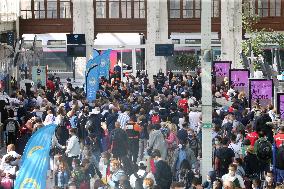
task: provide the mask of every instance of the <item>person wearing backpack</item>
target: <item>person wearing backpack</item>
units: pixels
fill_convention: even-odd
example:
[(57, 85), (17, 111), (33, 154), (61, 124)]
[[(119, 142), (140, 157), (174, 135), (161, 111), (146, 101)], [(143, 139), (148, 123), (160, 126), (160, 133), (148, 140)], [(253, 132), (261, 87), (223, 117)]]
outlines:
[(263, 131), (258, 132), (259, 138), (255, 143), (254, 147), (258, 160), (259, 158), (260, 164), (260, 175), (263, 175), (261, 174), (270, 170), (270, 164), (272, 157), (272, 145), (265, 136)]
[(230, 164), (233, 163), (233, 160), (235, 156), (234, 151), (230, 148), (228, 148), (228, 144), (229, 140), (228, 138), (223, 138), (222, 143), (223, 146), (221, 148), (217, 149), (216, 148), (215, 163), (215, 168), (217, 173), (219, 177), (227, 173), (228, 173), (228, 169)]
[(173, 158), (173, 162), (172, 171), (176, 178), (177, 174), (176, 173), (180, 170), (181, 166), (181, 162), (182, 164), (183, 160), (187, 160), (192, 168), (197, 161), (197, 160), (193, 151), (188, 147), (187, 146), (187, 142), (183, 142), (185, 143), (181, 143), (177, 146), (179, 146), (179, 148), (175, 150)]
[(156, 149), (156, 151), (155, 149), (151, 155), (152, 159), (153, 158), (156, 170), (156, 171), (154, 174), (155, 179), (157, 186), (158, 186), (163, 189), (170, 189), (170, 188), (172, 181), (172, 174), (171, 169), (167, 162), (162, 159), (160, 151)]
[(126, 131), (122, 129), (120, 124), (119, 122), (115, 122), (115, 128), (110, 134), (110, 140), (111, 148), (110, 150), (113, 155), (113, 158), (117, 158), (120, 159), (125, 156), (127, 155), (129, 146), (128, 143), (128, 137)]
[(9, 110), (8, 115), (9, 113), (9, 117), (4, 124), (4, 129), (3, 129), (6, 133), (7, 138), (6, 139), (6, 145), (13, 144), (15, 144), (16, 137), (16, 133), (17, 133), (19, 128), (19, 124), (14, 115), (14, 111), (13, 110)]
[(283, 183), (284, 181), (284, 146), (284, 126), (281, 126), (280, 129), (279, 133), (274, 136), (275, 146), (276, 144), (275, 162), (276, 181), (278, 183)]
[(146, 169), (147, 167), (146, 162), (142, 161), (140, 161), (138, 165), (138, 171), (134, 173), (130, 176), (130, 186), (135, 189), (143, 189), (143, 181), (146, 177), (148, 173), (147, 173)]

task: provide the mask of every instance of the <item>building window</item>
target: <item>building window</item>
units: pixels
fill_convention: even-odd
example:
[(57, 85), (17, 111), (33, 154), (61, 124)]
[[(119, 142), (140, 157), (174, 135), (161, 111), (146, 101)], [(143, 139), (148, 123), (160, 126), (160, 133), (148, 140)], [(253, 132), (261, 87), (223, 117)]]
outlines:
[(180, 39), (172, 39), (172, 44), (180, 44)]
[(270, 16), (281, 16), (281, 0), (270, 0)]
[(106, 0), (97, 0), (96, 3), (96, 18), (106, 18)]
[(109, 18), (119, 18), (119, 0), (109, 0)]
[(185, 39), (185, 44), (189, 44), (193, 43), (194, 40), (189, 39)]
[(201, 16), (201, 0), (195, 0), (194, 3), (194, 7), (195, 13), (194, 17), (195, 15), (195, 18), (200, 18)]
[(169, 12), (170, 18), (180, 18), (180, 10), (181, 12), (180, 7), (180, 0), (170, 0), (170, 14)]
[(212, 14), (211, 16), (212, 18), (216, 18), (220, 17), (220, 0), (212, 0)]
[(45, 18), (45, 9), (44, 0), (34, 0), (34, 14), (36, 19), (41, 19)]
[(134, 18), (145, 18), (145, 1), (143, 0), (134, 0)]
[(248, 6), (249, 10), (248, 8), (249, 11), (249, 15), (253, 17), (256, 13), (256, 1), (258, 0), (252, 0), (248, 2)]
[(258, 0), (258, 15), (261, 17), (267, 17), (268, 15), (268, 9), (269, 11), (268, 6), (269, 4), (268, 0)]
[(47, 0), (47, 18), (57, 18), (57, 0)]
[(258, 15), (261, 17), (277, 16), (281, 16), (281, 0), (258, 0)]
[(131, 10), (132, 12), (131, 7), (131, 0), (121, 0), (121, 10), (122, 18), (131, 18), (131, 12), (132, 14)]
[(70, 0), (69, 1), (67, 0), (60, 0), (60, 18), (69, 18), (73, 17), (71, 15), (71, 4)]
[(194, 13), (194, 7), (193, 3), (194, 4), (193, 0), (183, 0), (183, 18), (193, 18), (194, 16), (193, 17)]
[(29, 0), (22, 0), (21, 3), (21, 18), (24, 19), (31, 19), (32, 17), (31, 1)]
[(199, 0), (183, 0), (183, 18), (200, 18), (201, 10), (201, 1)]

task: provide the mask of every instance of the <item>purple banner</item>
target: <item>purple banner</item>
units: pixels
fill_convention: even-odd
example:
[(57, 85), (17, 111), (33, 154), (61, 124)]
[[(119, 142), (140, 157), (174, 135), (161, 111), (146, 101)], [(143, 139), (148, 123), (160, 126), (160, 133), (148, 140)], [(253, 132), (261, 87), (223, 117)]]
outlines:
[(249, 70), (242, 69), (244, 70), (238, 69), (231, 69), (230, 72), (230, 85), (233, 85), (235, 90), (237, 90), (239, 92), (243, 92), (245, 93), (247, 98), (249, 98), (249, 73), (250, 75)]
[(277, 96), (277, 111), (280, 116), (280, 119), (283, 120), (284, 120), (284, 93), (278, 93)]
[(213, 70), (214, 68), (214, 73), (216, 77), (216, 86), (220, 85), (224, 80), (225, 77), (228, 77), (229, 79), (229, 71), (231, 67), (231, 61), (215, 61), (213, 65), (214, 65)]
[(250, 102), (251, 106), (254, 105), (257, 100), (259, 100), (259, 102), (262, 107), (266, 107), (270, 104), (273, 104), (273, 80), (257, 79), (252, 79), (254, 80), (250, 80)]

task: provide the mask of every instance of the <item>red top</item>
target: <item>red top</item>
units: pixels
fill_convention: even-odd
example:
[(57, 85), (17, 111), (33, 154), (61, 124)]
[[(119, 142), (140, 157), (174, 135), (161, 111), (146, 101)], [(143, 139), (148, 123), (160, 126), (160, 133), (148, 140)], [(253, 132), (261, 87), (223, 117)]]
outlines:
[(56, 90), (55, 89), (55, 85), (51, 80), (47, 80), (46, 86), (48, 86), (46, 87), (52, 91)]
[(254, 146), (255, 143), (258, 139), (258, 133), (256, 132), (250, 132), (252, 133), (248, 133), (246, 137), (246, 139), (250, 140), (251, 146)]
[(188, 102), (186, 98), (182, 98), (184, 99), (180, 99), (178, 103), (178, 106), (184, 110), (184, 113), (188, 113)]
[(280, 145), (283, 144), (284, 144), (284, 133), (279, 133), (274, 136), (274, 140), (276, 144), (276, 146), (278, 149)]

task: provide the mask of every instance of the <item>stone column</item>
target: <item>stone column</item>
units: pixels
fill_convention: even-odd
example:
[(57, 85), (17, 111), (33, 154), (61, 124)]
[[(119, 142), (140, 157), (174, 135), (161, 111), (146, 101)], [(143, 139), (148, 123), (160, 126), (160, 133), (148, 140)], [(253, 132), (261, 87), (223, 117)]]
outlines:
[(76, 58), (75, 61), (75, 75), (76, 81), (80, 81), (85, 79), (85, 70), (86, 62), (89, 60), (92, 53), (94, 41), (94, 11), (93, 0), (73, 0), (73, 33), (76, 34), (85, 34), (86, 42), (86, 57), (80, 58)]
[(146, 52), (146, 67), (150, 82), (151, 84), (153, 81), (153, 75), (156, 75), (159, 71), (161, 68), (162, 72), (166, 73), (166, 58), (164, 57), (156, 57), (155, 54), (155, 44), (166, 44), (170, 42), (168, 38), (168, 18), (167, 5), (167, 1), (161, 0), (157, 0), (153, 1), (147, 1), (147, 29)]
[(201, 98), (202, 104), (202, 157), (201, 170), (202, 178), (203, 182), (206, 181), (206, 176), (212, 167), (212, 140), (211, 142), (212, 136), (212, 93), (211, 89), (212, 84), (211, 69), (211, 38), (212, 40), (211, 33), (212, 30), (211, 25), (211, 13), (212, 9), (211, 1), (202, 1), (201, 24), (201, 53), (202, 57), (201, 61), (202, 73), (201, 77), (202, 87), (202, 100)]
[(221, 59), (224, 60), (232, 61), (232, 68), (243, 68), (240, 57), (241, 48), (242, 36), (242, 1), (240, 0), (221, 0), (221, 50), (222, 54), (221, 55)]

